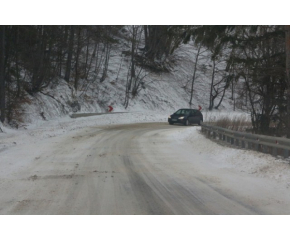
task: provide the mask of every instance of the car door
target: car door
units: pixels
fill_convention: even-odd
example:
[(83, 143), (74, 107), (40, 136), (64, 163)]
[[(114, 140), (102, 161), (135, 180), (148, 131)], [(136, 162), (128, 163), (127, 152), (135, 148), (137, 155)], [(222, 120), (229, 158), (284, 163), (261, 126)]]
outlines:
[(194, 123), (194, 111), (192, 110), (191, 109), (188, 117), (188, 121), (189, 119), (190, 124)]
[(200, 116), (199, 118), (198, 112), (193, 110), (192, 119), (192, 123), (196, 124), (199, 123)]

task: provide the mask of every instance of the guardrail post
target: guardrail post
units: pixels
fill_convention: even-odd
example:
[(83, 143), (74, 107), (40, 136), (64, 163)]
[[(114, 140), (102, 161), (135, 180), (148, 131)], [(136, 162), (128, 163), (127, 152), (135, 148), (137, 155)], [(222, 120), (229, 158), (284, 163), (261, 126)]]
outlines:
[(269, 154), (269, 146), (264, 146), (265, 148), (265, 153)]
[(288, 149), (284, 149), (284, 158), (288, 158), (289, 156), (289, 150)]
[(234, 145), (234, 138), (232, 136), (230, 140), (231, 140), (231, 145)]
[(260, 144), (260, 151), (264, 153), (267, 153), (267, 146), (266, 146), (262, 144)]
[(276, 157), (277, 155), (277, 147), (272, 147), (272, 155)]
[(236, 139), (235, 143), (236, 141), (236, 146), (239, 146), (239, 139)]
[(216, 139), (216, 133), (217, 132), (213, 131), (213, 138)]
[(222, 140), (222, 134), (220, 133), (218, 133), (219, 137), (219, 140)]
[(259, 139), (257, 137), (255, 145), (255, 150), (258, 151), (259, 151)]
[(207, 133), (207, 137), (210, 138), (210, 130), (208, 129)]
[(245, 148), (245, 141), (243, 139), (241, 142), (242, 148)]
[(223, 133), (222, 140), (225, 141), (226, 139), (226, 137)]

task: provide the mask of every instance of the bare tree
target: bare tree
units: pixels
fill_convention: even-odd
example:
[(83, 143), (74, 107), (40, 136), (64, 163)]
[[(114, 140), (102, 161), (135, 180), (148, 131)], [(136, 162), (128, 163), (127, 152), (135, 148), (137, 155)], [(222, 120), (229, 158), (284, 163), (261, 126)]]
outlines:
[[(233, 80), (233, 75), (232, 75), (226, 71), (225, 66), (225, 61), (226, 60), (221, 57), (215, 56), (216, 57), (212, 57), (212, 65), (211, 84), (210, 93), (209, 106), (209, 110), (212, 110), (213, 108), (218, 109), (222, 102), (224, 98), (226, 90), (228, 89), (229, 85)], [(214, 103), (215, 99), (222, 93), (219, 103), (215, 106)]]
[(193, 95), (194, 85), (194, 81), (195, 83), (197, 69), (199, 57), (200, 56), (200, 52), (202, 45), (203, 44), (199, 44), (195, 58), (194, 67), (192, 79), (191, 84), (190, 99), (189, 104), (191, 109), (192, 103)]
[(93, 71), (93, 76), (91, 80), (89, 81), (84, 82), (82, 87), (81, 88), (81, 93), (80, 97), (85, 94), (92, 84), (95, 83), (98, 78), (98, 77), (101, 72), (101, 68), (104, 62), (104, 49), (101, 48), (101, 44), (98, 42), (96, 42), (95, 45), (91, 60), (90, 65), (92, 65), (92, 62), (95, 61), (95, 67)]
[(105, 45), (104, 49), (105, 51), (105, 60), (104, 58), (105, 62), (104, 63), (102, 76), (100, 80), (100, 82), (106, 81), (105, 80), (107, 76), (108, 67), (109, 63), (111, 48), (111, 44), (110, 42), (106, 42)]
[(123, 59), (124, 58), (122, 53), (122, 56), (119, 68), (117, 73), (116, 80), (117, 82), (118, 80), (119, 74), (122, 67)]
[(75, 58), (75, 76), (74, 87), (76, 91), (77, 91), (79, 83), (80, 73), (79, 62), (82, 46), (81, 38), (82, 30), (80, 26), (78, 26), (77, 31), (77, 46)]
[(213, 91), (214, 89), (214, 84), (216, 69), (216, 61), (214, 58), (212, 61), (213, 64), (212, 68), (211, 83), (210, 93), (209, 106), (209, 110), (212, 110), (214, 105), (214, 101), (217, 96), (217, 92), (215, 95)]
[(74, 34), (75, 26), (71, 26), (70, 33), (69, 43), (68, 54), (66, 66), (65, 78), (63, 78), (67, 81), (65, 82), (69, 82), (71, 67), (72, 57), (73, 53), (74, 41)]
[(286, 41), (286, 68), (287, 86), (287, 138), (290, 138), (290, 25), (286, 25), (288, 26), (285, 26), (286, 36), (285, 43)]
[(0, 119), (2, 123), (3, 122), (5, 121), (5, 75), (4, 71), (5, 71), (4, 65), (5, 51), (5, 26), (0, 26), (0, 107), (1, 115)]
[(136, 65), (136, 61), (137, 49), (139, 48), (139, 44), (141, 40), (143, 30), (142, 26), (130, 26), (129, 28), (130, 36), (131, 52), (130, 51), (131, 57), (130, 64), (128, 70), (126, 85), (124, 105), (126, 109), (128, 106), (130, 97), (134, 98), (135, 97), (136, 97), (144, 85), (144, 81), (143, 81), (146, 77), (146, 71), (145, 73), (142, 66), (138, 66)]

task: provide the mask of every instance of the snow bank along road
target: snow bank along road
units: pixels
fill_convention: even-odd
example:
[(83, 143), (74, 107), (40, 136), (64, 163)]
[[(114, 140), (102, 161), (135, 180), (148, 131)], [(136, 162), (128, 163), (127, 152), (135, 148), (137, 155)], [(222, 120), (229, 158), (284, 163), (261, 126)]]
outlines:
[[(288, 186), (270, 178), (265, 178), (242, 171), (239, 167), (227, 164), (219, 159), (216, 151), (224, 151), (225, 157), (233, 152), (240, 154), (246, 151), (232, 149), (229, 153), (226, 147), (219, 146), (200, 134), (200, 127), (170, 126), (166, 123), (139, 123), (137, 124), (117, 125), (90, 127), (75, 131), (62, 136), (46, 139), (28, 146), (31, 152), (27, 154), (27, 145), (16, 146), (1, 152), (0, 171), (0, 214), (290, 214), (290, 196)], [(182, 134), (189, 129), (194, 136), (191, 141), (182, 138)], [(213, 151), (214, 146), (218, 147)]]

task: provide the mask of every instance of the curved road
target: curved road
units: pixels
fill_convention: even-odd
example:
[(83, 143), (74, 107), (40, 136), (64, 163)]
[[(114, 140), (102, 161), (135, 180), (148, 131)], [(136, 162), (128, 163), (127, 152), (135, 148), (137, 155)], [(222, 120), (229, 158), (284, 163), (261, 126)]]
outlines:
[[(170, 137), (171, 133), (185, 128), (181, 126), (170, 126), (166, 123), (144, 123), (138, 124), (108, 126), (87, 128), (67, 135), (48, 140), (45, 149), (40, 149), (44, 144), (35, 143), (35, 159), (25, 160), (18, 168), (8, 168), (0, 174), (0, 214), (146, 214), (290, 214), (289, 197), (283, 196), (283, 189), (279, 194), (283, 197), (276, 199), (277, 192), (271, 194), (271, 189), (277, 189), (275, 183), (269, 182), (267, 189), (252, 177), (225, 169), (219, 168), (205, 160), (214, 157), (207, 154), (203, 154), (190, 143), (184, 143)], [(15, 152), (19, 159), (24, 158), (25, 146), (17, 148)], [(210, 142), (200, 134), (199, 138)]]

